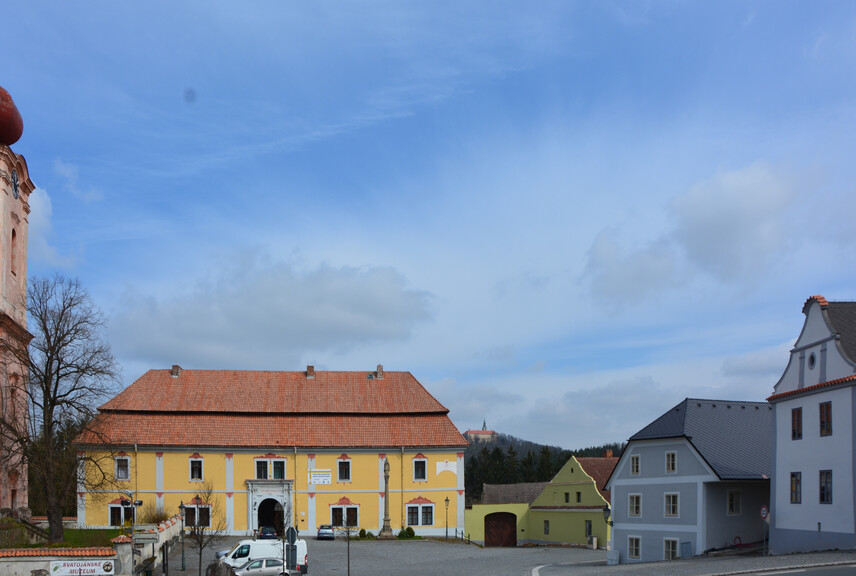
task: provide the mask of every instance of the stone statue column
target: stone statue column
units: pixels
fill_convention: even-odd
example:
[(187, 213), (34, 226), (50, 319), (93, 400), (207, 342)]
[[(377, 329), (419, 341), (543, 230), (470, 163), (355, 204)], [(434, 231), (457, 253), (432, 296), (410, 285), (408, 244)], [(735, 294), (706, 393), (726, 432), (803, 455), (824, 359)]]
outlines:
[(380, 538), (393, 538), (393, 536), (390, 522), (389, 503), (389, 487), (390, 465), (388, 459), (385, 457), (384, 466), (384, 519), (382, 528), (379, 535)]

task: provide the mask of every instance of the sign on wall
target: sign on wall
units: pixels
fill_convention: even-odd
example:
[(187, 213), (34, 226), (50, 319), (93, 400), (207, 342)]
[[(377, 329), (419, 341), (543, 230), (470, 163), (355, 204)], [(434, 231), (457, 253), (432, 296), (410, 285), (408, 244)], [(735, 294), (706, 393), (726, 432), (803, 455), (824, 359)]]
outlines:
[(114, 561), (101, 559), (99, 560), (63, 560), (50, 562), (50, 576), (113, 576), (114, 572)]
[(327, 485), (331, 484), (332, 476), (332, 470), (309, 470), (309, 484), (323, 485)]

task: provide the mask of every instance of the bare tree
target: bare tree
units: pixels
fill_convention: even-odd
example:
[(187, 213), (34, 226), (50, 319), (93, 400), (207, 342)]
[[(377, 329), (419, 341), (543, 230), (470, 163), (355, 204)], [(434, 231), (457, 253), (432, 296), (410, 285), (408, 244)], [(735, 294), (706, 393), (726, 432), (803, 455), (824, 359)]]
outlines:
[[(69, 441), (73, 434), (86, 430), (99, 404), (111, 396), (118, 381), (118, 370), (110, 348), (103, 337), (104, 316), (77, 280), (55, 275), (49, 278), (36, 277), (30, 280), (25, 304), (28, 317), (28, 330), (32, 337), (28, 346), (24, 339), (5, 333), (0, 343), (4, 367), (3, 376), (8, 378), (21, 373), (25, 376), (23, 386), (27, 401), (27, 426), (21, 426), (21, 419), (0, 417), (0, 438), (5, 448), (25, 461), (43, 496), (49, 525), (50, 541), (57, 542), (63, 540), (62, 505), (70, 490), (74, 492), (79, 479), (78, 456)], [(103, 485), (112, 476), (112, 458), (108, 458), (110, 475), (100, 462), (94, 462), (96, 472), (84, 479), (90, 486)]]
[(191, 547), (198, 549), (199, 563), (199, 576), (202, 576), (202, 559), (204, 549), (219, 539), (226, 531), (225, 517), (220, 507), (219, 500), (215, 497), (212, 483), (207, 479), (202, 485), (202, 490), (185, 507), (185, 525), (187, 529), (187, 536)]

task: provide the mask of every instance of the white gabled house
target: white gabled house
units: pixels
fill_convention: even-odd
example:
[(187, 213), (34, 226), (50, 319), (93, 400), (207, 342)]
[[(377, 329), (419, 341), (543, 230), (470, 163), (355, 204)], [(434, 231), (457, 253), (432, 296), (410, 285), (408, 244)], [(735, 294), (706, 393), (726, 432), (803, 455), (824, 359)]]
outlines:
[(856, 302), (828, 302), (823, 296), (812, 296), (804, 304), (805, 323), (790, 354), (788, 365), (768, 400), (774, 407), (775, 442), (775, 461), (771, 488), (773, 496), (770, 542), (770, 550), (775, 554), (826, 549), (851, 549), (856, 547), (856, 484), (854, 477), (856, 454), (853, 423), (856, 405)]
[(752, 402), (691, 399), (687, 398), (631, 437), (606, 485), (612, 496), (612, 550), (617, 551), (619, 563), (668, 560), (701, 554), (710, 549), (762, 541), (765, 529), (759, 515), (762, 506), (769, 506), (769, 476), (772, 470), (772, 409), (766, 402)]

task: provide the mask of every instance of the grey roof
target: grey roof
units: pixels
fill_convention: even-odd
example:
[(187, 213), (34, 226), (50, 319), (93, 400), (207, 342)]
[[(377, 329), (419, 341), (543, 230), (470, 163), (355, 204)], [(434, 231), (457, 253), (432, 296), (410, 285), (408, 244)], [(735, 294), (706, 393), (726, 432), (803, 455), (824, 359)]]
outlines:
[(851, 362), (856, 363), (856, 302), (828, 302), (826, 308), (827, 317), (831, 325), (832, 330), (839, 335), (842, 349)]
[(686, 437), (711, 467), (720, 479), (768, 479), (772, 473), (773, 431), (773, 407), (765, 402), (753, 402), (692, 399), (688, 398), (667, 412), (631, 437), (630, 441), (666, 438)]
[(501, 504), (522, 503), (531, 504), (542, 493), (549, 483), (547, 482), (539, 482), (535, 483), (495, 484), (483, 484), (482, 504)]

